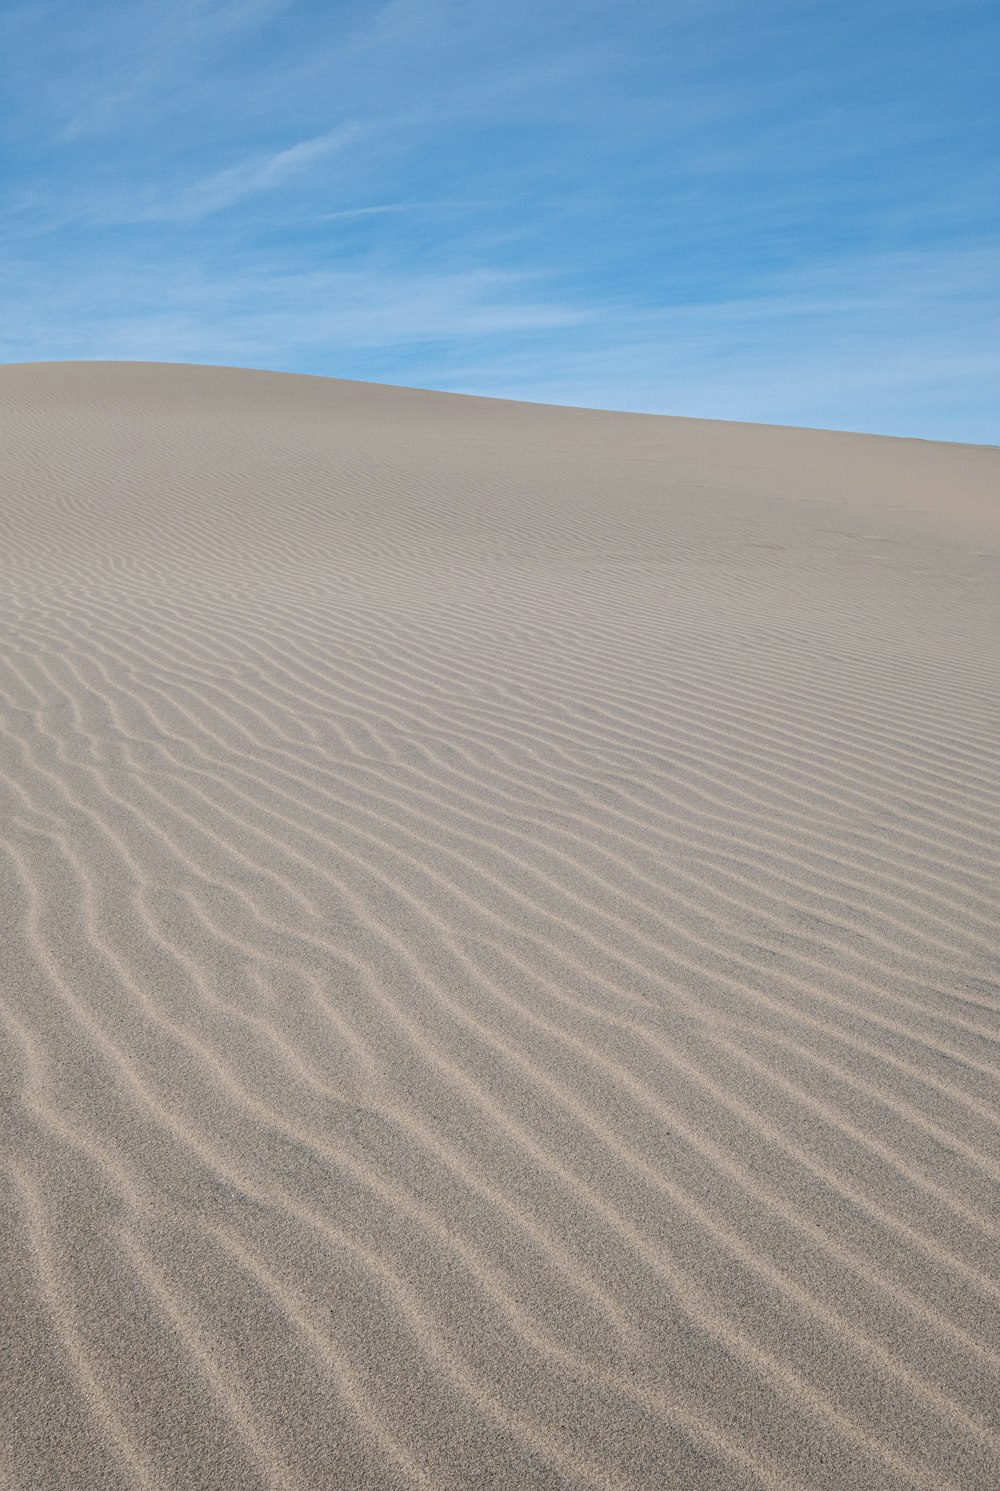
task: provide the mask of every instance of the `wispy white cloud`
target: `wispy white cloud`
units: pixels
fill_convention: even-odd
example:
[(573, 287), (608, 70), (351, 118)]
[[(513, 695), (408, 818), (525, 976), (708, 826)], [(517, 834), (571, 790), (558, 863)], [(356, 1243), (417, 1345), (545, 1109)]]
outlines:
[(357, 220), (385, 215), (409, 214), (433, 209), (436, 204), (418, 203), (397, 203), (377, 204), (310, 214), (311, 220), (316, 223)]
[(55, 117), (63, 121), (58, 136), (63, 143), (98, 138), (123, 130), (183, 93), (197, 77), (199, 68), (241, 35), (261, 29), (287, 9), (292, 0), (177, 0), (166, 6), (155, 0), (134, 0), (129, 6), (97, 2), (72, 17), (60, 16), (61, 44), (76, 43), (91, 65), (85, 68), (59, 69), (49, 45), (42, 44), (42, 58), (49, 63), (43, 75), (47, 84), (57, 69), (63, 74), (59, 96), (53, 99)]
[(147, 221), (179, 221), (200, 218), (223, 210), (259, 193), (273, 190), (306, 173), (320, 161), (340, 150), (358, 137), (362, 130), (356, 123), (349, 123), (323, 135), (301, 141), (289, 147), (256, 155), (233, 166), (207, 176), (174, 194), (167, 194), (161, 200), (135, 206), (135, 218)]
[(282, 273), (279, 265), (263, 264), (234, 273), (148, 269), (123, 275), (119, 265), (95, 263), (70, 286), (57, 280), (43, 285), (35, 278), (32, 293), (0, 298), (0, 361), (20, 360), (39, 339), (48, 345), (48, 357), (255, 362), (273, 367), (292, 366), (327, 357), (347, 377), (343, 360), (353, 353), (444, 346), (455, 341), (479, 344), (549, 334), (584, 324), (595, 311), (547, 297), (537, 277), (485, 270), (418, 273), (369, 269), (321, 271), (300, 275)]
[(437, 364), (435, 386), (498, 396), (690, 416), (818, 426), (1000, 443), (994, 410), (1000, 389), (1000, 240), (991, 239), (937, 249), (852, 253), (791, 272), (761, 277), (753, 294), (641, 309), (619, 302), (604, 302), (580, 337), (565, 335), (558, 355), (532, 345), (493, 351), (473, 362), (457, 347)]

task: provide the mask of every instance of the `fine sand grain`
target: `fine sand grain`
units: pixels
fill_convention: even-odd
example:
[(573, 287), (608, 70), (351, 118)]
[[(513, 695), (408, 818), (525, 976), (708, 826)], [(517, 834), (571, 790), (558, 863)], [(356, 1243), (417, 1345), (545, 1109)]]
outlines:
[(997, 449), (533, 406), (278, 374), (120, 363), (0, 368), (0, 1123), (0, 1485), (20, 1491), (395, 1491), (404, 1488), (995, 1490), (1000, 1484), (1000, 458)]

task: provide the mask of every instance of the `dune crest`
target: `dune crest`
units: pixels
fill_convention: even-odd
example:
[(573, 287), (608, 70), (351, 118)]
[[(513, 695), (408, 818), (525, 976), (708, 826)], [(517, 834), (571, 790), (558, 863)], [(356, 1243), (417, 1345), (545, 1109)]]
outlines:
[(217, 367), (89, 363), (0, 367), (0, 1030), (2, 1034), (0, 1485), (54, 1491), (382, 1488), (845, 1488), (991, 1490), (1000, 1470), (1000, 450), (883, 438), (555, 408)]

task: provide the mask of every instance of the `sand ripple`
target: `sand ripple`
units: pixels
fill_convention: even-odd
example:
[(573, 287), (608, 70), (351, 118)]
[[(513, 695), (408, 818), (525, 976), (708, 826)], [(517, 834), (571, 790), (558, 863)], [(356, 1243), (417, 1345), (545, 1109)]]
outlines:
[(1000, 452), (983, 448), (543, 408), (272, 374), (133, 363), (0, 368), (0, 1017), (2, 1064), (0, 1486), (36, 1491), (202, 1488), (712, 1488), (992, 1491), (1000, 1470)]

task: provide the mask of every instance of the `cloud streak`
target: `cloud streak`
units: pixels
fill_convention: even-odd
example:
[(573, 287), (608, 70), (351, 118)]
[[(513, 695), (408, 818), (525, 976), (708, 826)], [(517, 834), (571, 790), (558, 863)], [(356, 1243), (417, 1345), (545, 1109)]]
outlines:
[(259, 154), (204, 178), (179, 192), (147, 206), (135, 215), (146, 221), (189, 221), (228, 209), (258, 194), (276, 190), (307, 174), (320, 162), (343, 149), (361, 134), (358, 124), (349, 123), (323, 135), (301, 141), (287, 148)]

